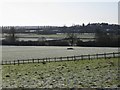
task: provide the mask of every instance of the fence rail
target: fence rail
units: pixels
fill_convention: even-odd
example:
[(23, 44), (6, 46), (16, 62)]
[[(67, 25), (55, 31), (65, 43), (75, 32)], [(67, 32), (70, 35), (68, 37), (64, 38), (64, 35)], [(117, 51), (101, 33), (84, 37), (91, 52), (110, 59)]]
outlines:
[(120, 57), (120, 52), (112, 52), (114, 53), (109, 53), (95, 54), (89, 55), (91, 54), (86, 55), (74, 56), (60, 57), (48, 58), (42, 58), (34, 59), (20, 60), (9, 61), (5, 61), (3, 60), (1, 64), (4, 65), (11, 65), (12, 64), (13, 65), (18, 64), (19, 66), (19, 64), (34, 63), (39, 63), (43, 62), (41, 63), (46, 62), (50, 62), (55, 61), (53, 62), (66, 61), (72, 61), (85, 60), (89, 60), (102, 58), (106, 59), (109, 58), (113, 58)]

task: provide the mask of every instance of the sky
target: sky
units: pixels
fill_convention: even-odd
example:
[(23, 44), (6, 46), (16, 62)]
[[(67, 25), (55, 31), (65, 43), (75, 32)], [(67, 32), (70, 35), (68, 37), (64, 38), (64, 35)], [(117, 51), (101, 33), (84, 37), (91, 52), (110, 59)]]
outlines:
[(118, 24), (118, 0), (88, 0), (90, 1), (86, 0), (64, 0), (50, 0), (52, 1), (44, 0), (28, 0), (1, 0), (0, 7), (0, 25), (3, 26), (45, 26), (64, 26), (62, 25), (70, 26), (76, 24), (82, 25), (84, 22), (85, 24), (92, 23), (103, 23), (101, 22), (113, 24)]

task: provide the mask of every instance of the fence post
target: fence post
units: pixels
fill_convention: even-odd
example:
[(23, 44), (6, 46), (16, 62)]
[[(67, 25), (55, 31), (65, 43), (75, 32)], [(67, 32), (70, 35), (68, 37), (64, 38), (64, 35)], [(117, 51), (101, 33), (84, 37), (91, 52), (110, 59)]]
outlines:
[(30, 60), (28, 59), (29, 60), (25, 60), (25, 65), (27, 62), (28, 64)]
[(17, 63), (19, 66), (19, 60), (16, 61), (18, 61)]
[(69, 57), (67, 55), (67, 61), (69, 61)]
[(39, 60), (38, 58), (38, 62), (39, 64)]
[[(32, 60), (34, 64), (34, 59), (32, 59)], [(28, 61), (29, 61), (29, 60), (28, 59)]]
[(113, 58), (115, 58), (115, 53), (113, 51)]
[[(44, 61), (45, 57), (44, 59), (43, 57), (43, 63)], [(46, 57), (46, 59), (47, 59), (47, 58)]]
[(3, 64), (3, 59), (1, 64), (2, 66)]
[(90, 55), (88, 53), (88, 58), (90, 61)]
[(23, 59), (23, 63), (24, 65), (24, 61)]
[(14, 61), (14, 66), (15, 64), (15, 59)]
[(106, 60), (106, 53), (104, 53), (104, 57)]
[(54, 61), (56, 62), (56, 57), (54, 57)]
[(96, 58), (98, 59), (98, 54), (96, 54)]
[(60, 61), (62, 61), (62, 57), (60, 57)]
[(4, 65), (4, 61), (2, 59), (2, 65)]
[(81, 55), (81, 60), (83, 60), (83, 55)]
[[(49, 58), (46, 58), (46, 62), (48, 60), (50, 62)], [(45, 61), (45, 60), (44, 59), (44, 61)]]

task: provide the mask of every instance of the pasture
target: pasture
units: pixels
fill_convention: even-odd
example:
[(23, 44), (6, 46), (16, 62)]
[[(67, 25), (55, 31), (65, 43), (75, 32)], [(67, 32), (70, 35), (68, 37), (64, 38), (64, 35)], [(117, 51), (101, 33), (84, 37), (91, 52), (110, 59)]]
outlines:
[[(18, 38), (19, 41), (22, 41), (23, 40), (23, 41), (38, 41), (39, 39), (41, 39), (41, 38), (45, 38), (46, 40), (59, 40), (59, 39), (63, 39), (67, 37), (67, 34), (65, 33), (64, 34), (50, 34), (50, 35), (33, 34), (34, 33), (24, 34), (23, 33), (21, 34), (20, 32), (19, 34), (15, 34), (15, 35)], [(83, 41), (89, 41), (90, 40), (93, 41), (94, 39), (91, 38), (95, 38), (95, 34), (92, 33), (80, 33), (80, 34), (76, 34), (77, 35), (77, 38), (82, 38), (81, 40), (83, 40)], [(5, 39), (6, 36), (8, 36), (8, 34), (4, 34), (2, 35), (2, 34), (0, 34), (1, 39)], [(84, 39), (83, 39), (84, 38)]]
[[(26, 59), (30, 59), (45, 58), (59, 57), (74, 56), (78, 55), (79, 57), (79, 55), (92, 54), (103, 53), (107, 53), (118, 52), (118, 48), (114, 48), (100, 47), (73, 47), (72, 46), (73, 50), (67, 50), (68, 47), (63, 47), (47, 46), (2, 46), (2, 60), (5, 61), (19, 60), (23, 59), (21, 60)], [(70, 46), (69, 48), (71, 48)]]
[[(23, 34), (22, 32), (22, 34), (20, 33), (18, 34), (14, 34), (18, 37), (26, 38), (29, 37), (27, 38), (31, 37), (36, 38), (36, 37), (40, 37), (53, 38), (65, 38), (67, 34), (66, 33), (62, 34), (54, 34), (44, 35), (31, 33), (27, 34)], [(91, 33), (81, 33), (76, 35), (80, 38), (94, 38), (95, 36), (95, 34)], [(8, 35), (6, 34), (2, 34), (4, 35), (0, 34), (0, 37), (4, 37)]]
[(116, 88), (119, 86), (118, 71), (118, 58), (110, 58), (108, 59), (101, 59), (95, 60), (97, 59), (91, 60), (86, 60), (72, 61), (56, 62), (52, 62), (43, 64), (43, 63), (35, 64), (31, 64), (9, 65), (3, 65), (2, 70), (2, 83), (3, 83), (2, 87), (5, 88), (20, 88), (18, 87), (25, 88)]

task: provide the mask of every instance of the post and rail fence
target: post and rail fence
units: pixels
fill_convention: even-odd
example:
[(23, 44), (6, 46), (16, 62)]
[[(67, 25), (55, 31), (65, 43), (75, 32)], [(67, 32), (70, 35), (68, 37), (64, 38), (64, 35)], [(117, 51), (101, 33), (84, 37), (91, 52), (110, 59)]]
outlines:
[(21, 64), (34, 63), (52, 62), (55, 61), (53, 62), (66, 61), (71, 61), (86, 60), (98, 59), (102, 58), (107, 59), (111, 58), (115, 58), (120, 57), (120, 52), (115, 52), (111, 53), (107, 53), (99, 54), (95, 54), (89, 55), (91, 54), (86, 55), (72, 56), (61, 57), (47, 58), (43, 58), (33, 59), (21, 60), (7, 61), (2, 60), (2, 63), (0, 64), (5, 65), (16, 65), (17, 63), (17, 65)]

